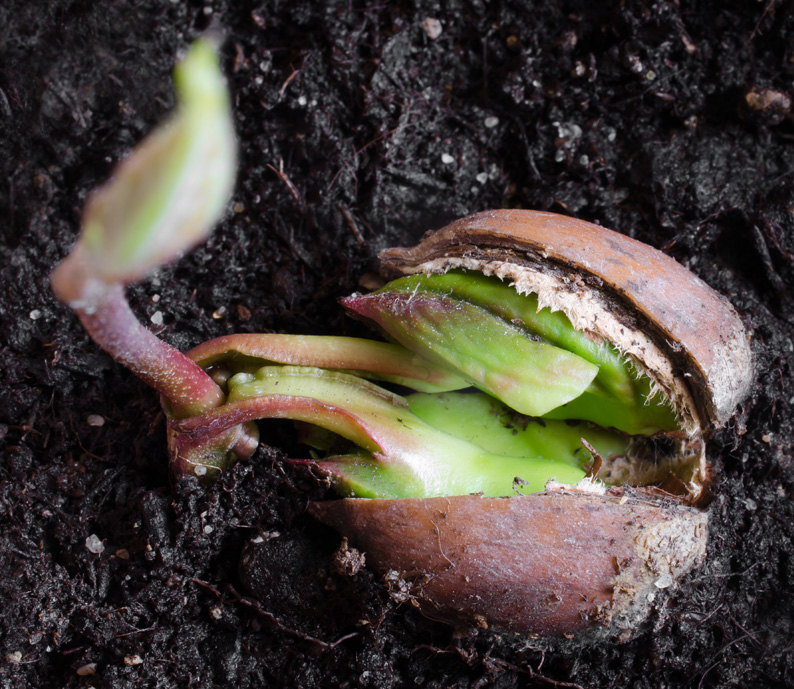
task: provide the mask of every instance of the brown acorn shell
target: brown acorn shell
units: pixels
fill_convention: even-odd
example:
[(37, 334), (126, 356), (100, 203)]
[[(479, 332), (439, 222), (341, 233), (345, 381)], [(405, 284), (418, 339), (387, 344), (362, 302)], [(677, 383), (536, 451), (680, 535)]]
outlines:
[(414, 602), (427, 617), (465, 627), (492, 627), (530, 635), (556, 636), (586, 632), (591, 639), (607, 637), (625, 640), (678, 578), (702, 560), (707, 542), (707, 514), (701, 511), (661, 501), (637, 492), (629, 498), (621, 488), (603, 496), (562, 489), (554, 492), (505, 498), (461, 496), (420, 499), (346, 499), (311, 504), (313, 515), (347, 536), (397, 594), (398, 602)]
[(632, 458), (638, 468), (626, 472), (631, 484), (658, 483), (681, 494), (677, 499), (656, 488), (613, 487), (601, 495), (590, 490), (549, 484), (545, 493), (504, 498), (484, 498), (476, 495), (421, 499), (372, 500), (351, 498), (314, 504), (310, 510), (364, 551), (369, 563), (430, 617), (462, 626), (490, 627), (532, 635), (628, 639), (683, 575), (701, 562), (707, 546), (708, 511), (691, 505), (703, 502), (708, 473), (704, 448), (707, 435), (728, 420), (736, 407), (748, 394), (754, 373), (748, 333), (729, 302), (673, 259), (652, 247), (596, 225), (555, 214), (518, 210), (498, 210), (475, 214), (426, 235), (416, 247), (389, 249), (381, 253), (381, 271), (387, 279), (415, 273), (442, 273), (452, 269), (475, 270), (510, 281), (520, 293), (536, 292), (540, 306), (564, 311), (576, 328), (613, 343), (649, 375), (674, 406), (684, 435), (660, 474), (658, 457)]
[(389, 249), (380, 254), (382, 274), (388, 278), (417, 273), (442, 273), (455, 268), (465, 268), (499, 276), (514, 283), (519, 292), (537, 292), (540, 305), (562, 310), (578, 330), (586, 330), (612, 343), (637, 361), (674, 402), (683, 426), (692, 433), (706, 433), (725, 423), (748, 393), (753, 377), (753, 362), (747, 332), (730, 302), (666, 254), (634, 239), (584, 221), (550, 213), (521, 210), (493, 210), (466, 217), (427, 235), (415, 247)]

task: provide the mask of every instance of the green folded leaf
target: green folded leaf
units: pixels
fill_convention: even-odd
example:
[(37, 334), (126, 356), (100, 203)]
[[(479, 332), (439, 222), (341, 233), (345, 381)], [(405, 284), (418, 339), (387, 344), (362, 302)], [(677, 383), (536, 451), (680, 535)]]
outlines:
[(501, 400), (518, 412), (531, 416), (539, 416), (578, 397), (592, 382), (598, 371), (597, 366), (576, 355), (546, 343), (533, 341), (525, 333), (482, 308), (438, 294), (383, 291), (364, 296), (354, 295), (342, 300), (343, 305), (356, 314), (374, 321), (399, 343), (429, 359), (454, 370), (475, 386)]
[[(513, 494), (514, 479), (521, 478), (521, 491), (540, 492), (551, 477), (566, 483), (575, 483), (585, 476), (583, 470), (561, 462), (540, 458), (510, 457), (487, 452), (480, 447), (432, 427), (412, 413), (406, 400), (362, 379), (345, 374), (310, 367), (262, 367), (256, 374), (240, 373), (229, 379), (228, 408), (233, 415), (236, 408), (244, 409), (249, 402), (251, 414), (246, 419), (271, 417), (286, 418), (315, 424), (345, 438), (357, 447), (352, 455), (319, 460), (318, 465), (330, 473), (337, 489), (343, 494), (388, 497), (427, 497), (481, 492), (492, 496)], [(220, 413), (213, 410), (201, 423), (206, 426)]]
[(465, 456), (455, 463), (444, 461), (438, 463), (449, 472), (448, 480), (430, 485), (407, 473), (403, 465), (384, 462), (382, 458), (364, 453), (340, 456), (314, 462), (321, 469), (330, 475), (334, 489), (344, 497), (369, 498), (420, 498), (480, 493), (488, 497), (495, 497), (542, 492), (550, 479), (573, 486), (586, 476), (584, 471), (561, 462), (539, 458), (516, 458), (481, 452), (470, 457)]
[(642, 385), (647, 391), (644, 403), (626, 404), (613, 398), (606, 397), (600, 394), (587, 391), (578, 398), (545, 414), (545, 419), (585, 419), (606, 428), (614, 428), (632, 435), (652, 435), (659, 432), (677, 430), (678, 426), (676, 416), (670, 404), (659, 393), (650, 399), (650, 382), (646, 379)]
[(128, 282), (140, 279), (153, 268), (175, 258), (204, 238), (219, 219), (232, 190), (236, 167), (236, 145), (229, 98), (214, 46), (208, 39), (195, 41), (174, 71), (179, 104), (171, 117), (154, 131), (119, 165), (110, 181), (90, 196), (83, 215), (82, 252), (89, 273), (106, 282)]
[(626, 436), (586, 422), (574, 423), (567, 421), (534, 418), (515, 413), (497, 400), (482, 393), (461, 393), (450, 392), (438, 394), (414, 394), (406, 397), (411, 411), (431, 426), (472, 443), (491, 453), (520, 457), (543, 457), (563, 462), (579, 468), (586, 468), (593, 456), (583, 445), (580, 439), (585, 438), (603, 458), (626, 455), (631, 440)]
[(396, 291), (411, 294), (422, 292), (445, 295), (480, 307), (514, 325), (520, 325), (546, 342), (576, 354), (600, 368), (593, 383), (607, 394), (629, 405), (640, 401), (636, 387), (636, 379), (640, 376), (611, 343), (599, 342), (575, 329), (564, 313), (547, 308), (539, 309), (537, 294), (519, 294), (514, 287), (498, 278), (475, 272), (452, 271), (441, 275), (414, 275), (392, 281), (378, 292)]

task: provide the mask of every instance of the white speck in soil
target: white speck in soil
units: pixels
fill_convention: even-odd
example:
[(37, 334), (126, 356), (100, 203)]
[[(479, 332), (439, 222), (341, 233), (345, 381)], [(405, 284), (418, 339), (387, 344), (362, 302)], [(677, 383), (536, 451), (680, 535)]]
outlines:
[(151, 322), (155, 325), (159, 326), (163, 325), (164, 321), (163, 313), (160, 311), (155, 311), (150, 318)]
[(105, 546), (101, 539), (95, 534), (92, 534), (86, 538), (85, 544), (87, 549), (91, 552), (95, 554), (100, 554), (105, 551)]
[(101, 415), (95, 414), (91, 414), (86, 419), (89, 426), (96, 427), (102, 427), (105, 423), (105, 419)]
[(97, 663), (87, 663), (77, 668), (76, 673), (79, 676), (90, 676), (96, 674)]
[(663, 575), (657, 579), (654, 583), (655, 586), (660, 589), (665, 589), (670, 587), (673, 583), (673, 579), (672, 575), (668, 573)]
[(493, 128), (497, 126), (499, 122), (499, 118), (495, 116), (490, 116), (485, 119), (484, 123), (486, 128)]
[(441, 160), (443, 164), (448, 165), (454, 163), (454, 157), (447, 153), (443, 153), (441, 156)]
[(431, 17), (427, 17), (422, 22), (422, 26), (426, 34), (431, 40), (435, 40), (442, 32), (442, 27), (441, 23), (438, 19)]

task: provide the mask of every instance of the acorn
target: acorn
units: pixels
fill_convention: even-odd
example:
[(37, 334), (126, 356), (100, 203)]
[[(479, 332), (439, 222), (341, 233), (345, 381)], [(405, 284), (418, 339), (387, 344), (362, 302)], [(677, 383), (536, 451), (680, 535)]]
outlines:
[[(334, 527), (366, 556), (367, 562), (427, 616), (465, 628), (492, 628), (531, 635), (628, 640), (662, 603), (682, 578), (704, 561), (708, 539), (710, 467), (706, 450), (709, 437), (729, 420), (752, 386), (754, 369), (749, 335), (731, 304), (676, 261), (648, 245), (599, 226), (556, 214), (518, 210), (494, 210), (470, 216), (424, 236), (415, 247), (389, 249), (380, 254), (382, 276), (396, 282), (373, 295), (356, 295), (342, 302), (356, 315), (375, 321), (395, 340), (410, 347), (412, 335), (394, 316), (429, 300), (444, 307), (447, 287), (427, 278), (437, 293), (423, 298), (409, 276), (492, 275), (522, 294), (536, 299), (536, 308), (564, 314), (581, 337), (609, 345), (647, 385), (647, 398), (639, 412), (657, 418), (667, 407), (675, 423), (635, 434), (630, 424), (618, 432), (629, 437), (630, 451), (603, 458), (595, 449), (588, 478), (573, 485), (549, 481), (543, 492), (500, 497), (477, 494), (369, 499), (352, 497), (315, 503), (309, 509), (318, 519)], [(463, 376), (491, 394), (463, 365)], [(664, 402), (646, 412), (652, 397)], [(612, 385), (605, 377), (602, 388)]]

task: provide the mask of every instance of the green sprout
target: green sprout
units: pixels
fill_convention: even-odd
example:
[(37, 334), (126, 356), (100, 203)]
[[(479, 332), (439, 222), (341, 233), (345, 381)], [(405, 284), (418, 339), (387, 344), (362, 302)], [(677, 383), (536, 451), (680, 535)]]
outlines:
[(482, 492), (486, 495), (509, 495), (516, 477), (521, 478), (521, 489), (530, 492), (541, 491), (551, 475), (562, 481), (575, 483), (586, 476), (582, 468), (561, 461), (526, 455), (514, 456), (489, 452), (481, 446), (439, 429), (412, 411), (408, 400), (372, 383), (348, 374), (307, 367), (266, 366), (253, 373), (239, 373), (228, 380), (229, 393), (225, 407), (208, 412), (202, 419), (187, 419), (178, 426), (187, 432), (216, 426), (220, 430), (224, 428), (224, 417), (231, 416), (235, 420), (261, 418), (283, 418), (312, 423), (330, 431), (350, 442), (349, 452), (317, 460), (315, 464), (330, 474), (337, 490), (343, 494), (361, 497), (428, 497)]
[[(373, 294), (343, 298), (342, 303), (357, 315), (371, 319), (392, 337), (413, 349), (424, 348), (427, 356), (441, 361), (462, 375), (475, 366), (479, 356), (505, 356), (502, 381), (492, 385), (471, 376), (472, 383), (525, 415), (588, 420), (632, 434), (651, 434), (676, 428), (676, 419), (669, 404), (660, 395), (652, 397), (650, 379), (641, 373), (609, 343), (595, 341), (573, 327), (569, 319), (561, 312), (539, 307), (536, 294), (523, 295), (497, 278), (471, 272), (452, 272), (441, 275), (416, 275), (395, 280)], [(536, 400), (531, 404), (523, 404), (510, 384), (519, 374), (527, 379), (536, 374)], [(498, 348), (483, 347), (483, 342), (495, 342), (496, 337), (504, 338)], [(473, 340), (468, 352), (460, 341), (469, 335)], [(448, 337), (458, 340), (449, 353)], [(492, 377), (497, 367), (493, 363), (487, 370)], [(442, 309), (451, 315), (447, 318), (438, 318)], [(536, 354), (530, 358), (529, 352), (534, 346)], [(496, 333), (500, 326), (506, 335)]]
[(237, 152), (229, 98), (213, 43), (204, 38), (193, 44), (174, 72), (179, 102), (175, 112), (123, 161), (108, 184), (91, 195), (83, 214), (82, 233), (72, 252), (53, 273), (54, 293), (72, 308), (95, 341), (159, 393), (167, 418), (172, 471), (207, 477), (254, 453), (258, 443), (257, 419), (276, 418), (293, 420), (312, 456), (294, 459), (326, 473), (337, 492), (344, 496), (406, 498), (480, 493), (493, 496), (542, 491), (549, 479), (575, 484), (606, 459), (621, 458), (630, 452), (633, 434), (650, 435), (677, 429), (675, 417), (666, 401), (652, 394), (653, 383), (612, 347), (575, 330), (565, 315), (539, 308), (536, 295), (521, 295), (501, 281), (471, 272), (402, 278), (369, 295), (354, 295), (341, 301), (349, 311), (383, 329), (392, 342), (343, 337), (277, 334), (231, 335), (213, 339), (184, 354), (160, 340), (136, 320), (124, 296), (125, 286), (164, 262), (175, 259), (205, 237), (220, 218), (233, 188)]
[(51, 284), (57, 296), (75, 310), (88, 333), (101, 346), (166, 398), (172, 414), (178, 417), (195, 414), (223, 403), (223, 392), (196, 364), (142, 327), (134, 317), (124, 296), (124, 285), (143, 278), (152, 269), (175, 258), (204, 238), (219, 219), (233, 187), (236, 165), (236, 147), (228, 95), (213, 45), (207, 39), (195, 42), (175, 71), (179, 103), (171, 118), (149, 135), (118, 167), (108, 185), (93, 192), (84, 209), (81, 235), (69, 256), (54, 271)]

